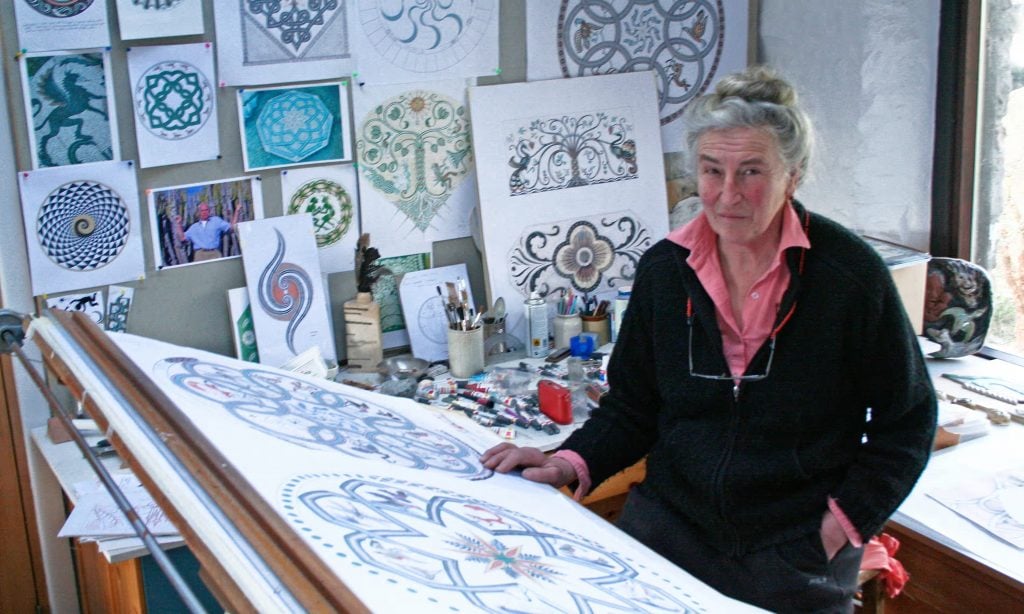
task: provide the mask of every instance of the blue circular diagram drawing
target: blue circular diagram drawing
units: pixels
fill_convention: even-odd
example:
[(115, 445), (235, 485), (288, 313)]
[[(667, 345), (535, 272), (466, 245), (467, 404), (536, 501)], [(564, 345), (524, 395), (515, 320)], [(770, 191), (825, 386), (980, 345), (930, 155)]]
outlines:
[(128, 211), (119, 195), (109, 187), (97, 182), (83, 180), (64, 184), (49, 194), (39, 211), (37, 219), (37, 236), (43, 250), (52, 261), (64, 268), (77, 271), (88, 271), (101, 268), (116, 258), (127, 244), (130, 227), (130, 221)]
[(60, 18), (74, 17), (80, 14), (89, 8), (92, 4), (94, 0), (23, 0), (26, 4), (40, 13), (49, 17)]
[(135, 85), (136, 113), (140, 124), (157, 137), (166, 140), (178, 140), (190, 137), (200, 130), (212, 114), (214, 96), (212, 84), (199, 69), (186, 62), (171, 61), (158, 63), (147, 70)]

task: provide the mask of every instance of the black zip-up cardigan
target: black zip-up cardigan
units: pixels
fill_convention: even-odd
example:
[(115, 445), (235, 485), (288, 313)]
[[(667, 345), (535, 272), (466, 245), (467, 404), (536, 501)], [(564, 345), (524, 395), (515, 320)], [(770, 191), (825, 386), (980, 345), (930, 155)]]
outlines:
[[(920, 349), (888, 270), (874, 250), (854, 234), (829, 219), (813, 213), (809, 216), (810, 249), (790, 248), (786, 256), (793, 277), (779, 310), (779, 321), (795, 303), (795, 311), (778, 333), (773, 364), (765, 380), (742, 383), (735, 397), (733, 382), (689, 377), (686, 303), (693, 300), (693, 371), (708, 374), (728, 373), (712, 301), (686, 262), (689, 251), (665, 239), (645, 252), (638, 266), (630, 301), (608, 368), (610, 390), (586, 424), (562, 445), (586, 460), (594, 486), (647, 455), (647, 475), (639, 488), (673, 510), (726, 553), (740, 554), (818, 530), (829, 496), (833, 496), (865, 540), (878, 532), (910, 491), (928, 461), (935, 427), (936, 398)], [(747, 374), (763, 374), (769, 354), (767, 341), (751, 361)], [(802, 221), (807, 212), (793, 203)]]

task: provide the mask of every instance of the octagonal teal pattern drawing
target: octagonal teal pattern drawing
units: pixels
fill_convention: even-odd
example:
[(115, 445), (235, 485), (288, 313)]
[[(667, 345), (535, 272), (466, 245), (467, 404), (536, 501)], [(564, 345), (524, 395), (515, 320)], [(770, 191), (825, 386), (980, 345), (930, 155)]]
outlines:
[(276, 87), (240, 90), (238, 94), (240, 121), (243, 125), (243, 143), (245, 170), (329, 162), (342, 162), (351, 159), (347, 130), (348, 118), (346, 83), (293, 87)]
[(273, 97), (264, 107), (257, 120), (257, 129), (264, 151), (297, 163), (323, 148), (328, 144), (334, 117), (319, 98), (306, 92), (290, 91)]

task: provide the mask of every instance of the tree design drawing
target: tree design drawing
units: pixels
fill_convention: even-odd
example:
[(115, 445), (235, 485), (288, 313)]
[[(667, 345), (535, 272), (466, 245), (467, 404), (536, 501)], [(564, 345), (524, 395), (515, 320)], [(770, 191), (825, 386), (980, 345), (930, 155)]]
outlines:
[(356, 146), (362, 174), (372, 187), (393, 203), (412, 223), (415, 229), (424, 232), (472, 167), (472, 154), (469, 125), (464, 107), (439, 92), (411, 91), (392, 98), (375, 107), (362, 122)]
[(637, 177), (637, 148), (632, 125), (621, 113), (600, 111), (574, 116), (565, 116), (533, 120), (528, 125), (511, 128), (506, 139), (511, 170), (508, 182), (511, 197), (541, 192), (633, 179)]

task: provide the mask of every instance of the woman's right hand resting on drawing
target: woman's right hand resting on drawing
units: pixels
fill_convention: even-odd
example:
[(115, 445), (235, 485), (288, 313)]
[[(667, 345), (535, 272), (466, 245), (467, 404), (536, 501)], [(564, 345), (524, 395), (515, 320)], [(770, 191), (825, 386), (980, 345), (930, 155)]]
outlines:
[(509, 443), (501, 443), (484, 452), (481, 458), (482, 465), (499, 473), (506, 473), (522, 468), (521, 476), (529, 480), (547, 484), (559, 488), (577, 481), (577, 474), (572, 465), (565, 459), (550, 456), (536, 448), (528, 447), (519, 447)]

